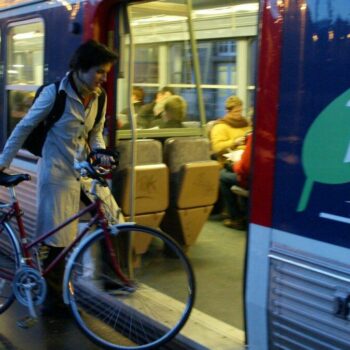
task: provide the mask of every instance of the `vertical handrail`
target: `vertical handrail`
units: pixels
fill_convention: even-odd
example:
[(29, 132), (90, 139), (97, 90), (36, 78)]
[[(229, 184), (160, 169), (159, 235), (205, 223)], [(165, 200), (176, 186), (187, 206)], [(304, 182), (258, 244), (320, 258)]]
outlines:
[[(130, 211), (130, 220), (134, 222), (135, 212), (135, 170), (137, 155), (136, 143), (137, 135), (135, 115), (134, 111), (134, 107), (131, 99), (132, 91), (132, 83), (134, 79), (133, 62), (134, 64), (134, 54), (133, 39), (130, 22), (130, 16), (126, 2), (121, 7), (124, 28), (124, 34), (129, 36), (129, 59), (128, 63), (127, 76), (128, 86), (127, 91), (128, 118), (130, 122), (131, 138), (131, 155), (130, 164), (131, 168), (130, 189), (129, 199)], [(127, 259), (128, 271), (130, 279), (134, 279), (134, 274), (132, 256), (132, 233), (130, 233), (129, 239), (127, 243), (128, 249)]]
[(131, 97), (132, 95), (132, 83), (134, 79), (134, 71), (133, 67), (134, 63), (134, 54), (133, 37), (130, 22), (130, 14), (128, 9), (127, 9), (125, 18), (127, 25), (129, 36), (129, 57), (127, 77), (128, 77), (128, 94), (127, 92), (128, 100), (128, 110), (130, 123), (131, 137), (131, 162), (130, 192), (129, 202), (130, 208), (130, 220), (134, 222), (135, 214), (135, 189), (136, 183), (135, 174), (135, 170), (137, 155), (137, 149), (136, 145), (137, 135), (137, 130), (135, 113), (134, 108)]
[(193, 27), (192, 6), (192, 0), (187, 0), (188, 17), (188, 21), (190, 40), (193, 60), (193, 64), (195, 80), (195, 83), (197, 91), (197, 98), (200, 116), (202, 135), (205, 134), (206, 114), (203, 100), (203, 96), (201, 84), (201, 77), (197, 45), (196, 41)]

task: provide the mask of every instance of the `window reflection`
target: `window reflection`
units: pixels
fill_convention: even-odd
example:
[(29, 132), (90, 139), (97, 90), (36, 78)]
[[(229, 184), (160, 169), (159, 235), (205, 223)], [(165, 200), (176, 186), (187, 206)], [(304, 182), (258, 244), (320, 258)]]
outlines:
[[(192, 86), (189, 93), (182, 94), (182, 87), (194, 83), (194, 73), (189, 33), (187, 1), (150, 1), (144, 4), (134, 4), (129, 7), (129, 11), (135, 48), (134, 77), (133, 86), (140, 85), (144, 91), (144, 105), (139, 109), (133, 108), (135, 113), (138, 128), (142, 129), (165, 128), (176, 128), (183, 127), (182, 122), (195, 119), (199, 121), (199, 116), (197, 104), (197, 92)], [(128, 118), (129, 109), (125, 109), (128, 100), (126, 95), (118, 97), (119, 106), (118, 124), (121, 129), (127, 129), (131, 127)], [(176, 96), (172, 101), (170, 109), (184, 110), (186, 105), (186, 113), (177, 113), (182, 118), (172, 118), (176, 113), (163, 110), (169, 95)], [(125, 92), (128, 84), (126, 80), (120, 81), (120, 85), (124, 87), (119, 90)], [(191, 105), (191, 111), (188, 115), (187, 105)]]
[(158, 67), (158, 45), (140, 45), (136, 46), (135, 51), (135, 56), (136, 58), (134, 68), (135, 69), (134, 73), (135, 79), (134, 78), (135, 83), (157, 83), (159, 78)]
[(10, 85), (20, 84), (41, 85), (43, 81), (43, 53), (44, 41), (43, 24), (41, 21), (32, 23), (14, 26), (9, 29), (7, 40), (8, 44), (7, 69), (7, 84)]
[(9, 126), (11, 132), (15, 126), (25, 115), (32, 104), (35, 93), (30, 91), (11, 90), (8, 94), (8, 100), (9, 122)]
[(171, 84), (189, 84), (194, 83), (191, 49), (190, 50), (189, 42), (179, 42), (175, 43), (169, 43), (166, 45), (166, 49), (169, 53), (168, 80)]
[(11, 24), (8, 30), (7, 39), (7, 51), (6, 84), (8, 107), (8, 133), (10, 133), (18, 122), (27, 112), (32, 103), (37, 87), (43, 84), (44, 45), (44, 26), (42, 20), (37, 20), (24, 23)]
[[(201, 83), (207, 122), (221, 116), (225, 113), (224, 102), (228, 96), (237, 94), (244, 100), (248, 113), (254, 97), (256, 43), (257, 19), (258, 3), (242, 4), (238, 3), (229, 7), (224, 0), (209, 0), (204, 3), (200, 0), (192, 0), (192, 20), (198, 53)], [(166, 86), (172, 87), (176, 94), (184, 98), (187, 104), (187, 113), (185, 125), (192, 126), (200, 125), (200, 119), (198, 101), (193, 62), (192, 46), (190, 42), (187, 1), (175, 0), (162, 0), (139, 4), (133, 4), (129, 6), (129, 11), (135, 54), (133, 86), (141, 86), (145, 93), (145, 102), (150, 108), (156, 97), (156, 93)], [(121, 95), (118, 96), (119, 111), (118, 124), (126, 128), (128, 124), (126, 114), (120, 114), (127, 102), (126, 94), (128, 82), (124, 79), (119, 82)], [(138, 122), (138, 128), (151, 128), (150, 124)]]

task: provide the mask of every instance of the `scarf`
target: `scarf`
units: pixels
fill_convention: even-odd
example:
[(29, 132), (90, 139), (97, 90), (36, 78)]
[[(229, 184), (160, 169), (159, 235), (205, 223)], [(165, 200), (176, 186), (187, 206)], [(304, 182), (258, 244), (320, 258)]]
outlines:
[(248, 126), (249, 125), (247, 121), (244, 117), (240, 115), (240, 111), (233, 111), (234, 115), (232, 115), (232, 111), (230, 114), (226, 114), (223, 118), (218, 119), (215, 123), (216, 124), (223, 123), (228, 125), (233, 128), (243, 128)]

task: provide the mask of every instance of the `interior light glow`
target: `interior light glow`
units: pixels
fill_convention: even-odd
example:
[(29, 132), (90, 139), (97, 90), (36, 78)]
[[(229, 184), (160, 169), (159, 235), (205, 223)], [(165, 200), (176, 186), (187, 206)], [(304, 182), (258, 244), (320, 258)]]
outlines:
[(64, 0), (57, 0), (57, 2), (61, 3), (67, 10), (68, 11), (72, 11), (72, 7), (70, 3), (68, 1)]
[(14, 34), (13, 37), (14, 40), (18, 40), (29, 39), (43, 37), (43, 33), (39, 32), (37, 32), (31, 31), (33, 32), (20, 33)]
[(160, 16), (155, 16), (142, 18), (133, 20), (132, 23), (133, 26), (144, 25), (146, 24), (157, 23), (174, 22), (183, 21), (187, 19), (187, 17), (183, 16), (172, 16), (158, 15)]
[(258, 11), (259, 7), (259, 3), (246, 3), (248, 4), (243, 4), (225, 7), (211, 8), (193, 11), (194, 15), (197, 16), (212, 16), (230, 13), (245, 12), (254, 12)]

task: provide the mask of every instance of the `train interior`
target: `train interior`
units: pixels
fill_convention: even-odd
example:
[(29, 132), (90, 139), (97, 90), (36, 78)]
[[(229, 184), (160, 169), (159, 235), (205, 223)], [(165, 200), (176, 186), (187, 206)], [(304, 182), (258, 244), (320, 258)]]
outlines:
[[(238, 95), (244, 102), (244, 114), (249, 120), (253, 121), (256, 66), (257, 30), (259, 2), (251, 0), (182, 0), (162, 0), (147, 2), (130, 2), (124, 11), (116, 11), (113, 39), (120, 55), (118, 70), (115, 74), (116, 93), (113, 119), (109, 114), (107, 122), (117, 127), (115, 134), (110, 135), (110, 129), (106, 128), (106, 142), (115, 142), (122, 155), (119, 169), (113, 180), (113, 191), (126, 217), (139, 223), (162, 228), (182, 244), (193, 264), (198, 284), (198, 294), (195, 307), (201, 314), (200, 323), (206, 318), (211, 327), (234, 329), (238, 342), (244, 343), (244, 276), (247, 230), (241, 231), (223, 226), (223, 207), (218, 194), (218, 166), (211, 153), (208, 132), (210, 123), (225, 114), (225, 100), (232, 95)], [(36, 88), (43, 83), (45, 62), (44, 54), (45, 24), (42, 17), (24, 21), (19, 20), (10, 25), (7, 31), (6, 78), (7, 136), (30, 106)], [(186, 103), (186, 114), (180, 125), (167, 127), (151, 124), (142, 124), (135, 101), (144, 105), (153, 104), (156, 94), (164, 87), (169, 87), (174, 94), (181, 96)], [(13, 171), (24, 169), (32, 172), (34, 181), (30, 186), (19, 190), (27, 216), (26, 225), (29, 232), (33, 234), (32, 221), (35, 215), (35, 206), (31, 203), (35, 192), (35, 164), (24, 150), (14, 163)], [(151, 203), (142, 202), (142, 192), (152, 191)], [(134, 87), (143, 92), (139, 102), (132, 99)], [(136, 148), (131, 148), (131, 137), (137, 138)], [(130, 199), (133, 194), (136, 198), (135, 203)]]

